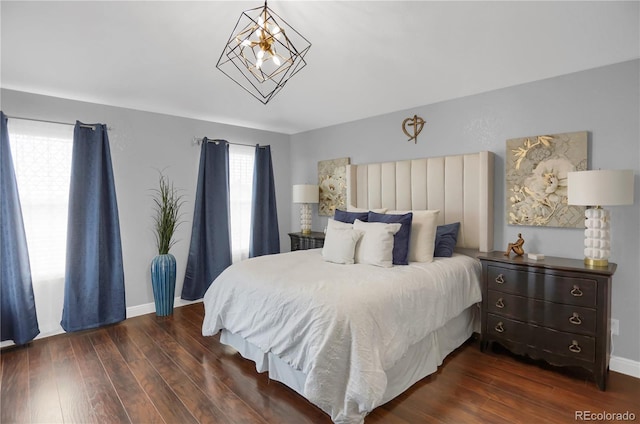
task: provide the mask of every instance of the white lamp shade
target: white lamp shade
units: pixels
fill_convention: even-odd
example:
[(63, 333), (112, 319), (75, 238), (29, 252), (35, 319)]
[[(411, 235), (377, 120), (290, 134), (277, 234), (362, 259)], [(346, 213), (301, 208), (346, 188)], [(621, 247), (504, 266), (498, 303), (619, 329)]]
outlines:
[(293, 203), (319, 203), (319, 187), (316, 185), (300, 184), (302, 185), (294, 185), (292, 195), (293, 199)]
[(600, 206), (629, 205), (634, 203), (634, 176), (632, 170), (588, 170), (590, 171), (568, 172), (568, 204), (572, 205), (589, 206)]

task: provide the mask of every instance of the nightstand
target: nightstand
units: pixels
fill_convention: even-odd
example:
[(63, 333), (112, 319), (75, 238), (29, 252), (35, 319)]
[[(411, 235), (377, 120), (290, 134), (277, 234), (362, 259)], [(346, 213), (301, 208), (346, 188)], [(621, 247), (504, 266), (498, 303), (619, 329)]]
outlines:
[(525, 257), (506, 257), (503, 252), (492, 252), (478, 256), (482, 263), (483, 281), (481, 336), (481, 348), (483, 352), (491, 342), (497, 342), (514, 353), (544, 360), (556, 366), (576, 366), (584, 368), (592, 373), (600, 390), (605, 390), (609, 363), (610, 347), (610, 315), (612, 277), (617, 265), (610, 262), (607, 268), (593, 268), (585, 266), (583, 261), (556, 257), (546, 257), (540, 261), (530, 260)]
[(294, 233), (289, 233), (290, 238), (291, 242), (291, 251), (312, 249), (317, 248), (321, 248), (324, 244), (325, 234), (322, 232), (313, 232), (306, 234), (299, 232)]

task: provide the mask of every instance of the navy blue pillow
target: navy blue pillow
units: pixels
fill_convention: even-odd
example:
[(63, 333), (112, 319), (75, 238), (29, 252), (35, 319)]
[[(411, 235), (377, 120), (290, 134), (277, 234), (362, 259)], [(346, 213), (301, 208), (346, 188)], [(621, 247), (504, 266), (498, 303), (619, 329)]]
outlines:
[(386, 214), (381, 214), (369, 211), (368, 218), (369, 222), (396, 223), (401, 223), (401, 228), (394, 236), (393, 259), (393, 265), (408, 265), (408, 256), (410, 243), (411, 229), (413, 214), (410, 212), (402, 215)]
[(448, 224), (437, 227), (435, 243), (434, 257), (452, 257), (456, 243), (460, 225), (460, 221), (455, 223)]
[(334, 220), (346, 223), (353, 224), (357, 218), (361, 221), (366, 222), (368, 221), (368, 212), (349, 212), (336, 209), (334, 216)]

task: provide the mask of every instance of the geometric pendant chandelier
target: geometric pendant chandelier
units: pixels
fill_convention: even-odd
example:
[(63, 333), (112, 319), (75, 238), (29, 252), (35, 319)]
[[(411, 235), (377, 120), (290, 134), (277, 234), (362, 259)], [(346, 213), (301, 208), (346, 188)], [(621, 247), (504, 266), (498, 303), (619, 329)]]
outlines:
[(216, 67), (244, 89), (265, 105), (284, 87), (288, 80), (306, 65), (304, 58), (311, 46), (308, 40), (270, 9), (265, 1), (265, 6), (243, 11), (218, 61)]

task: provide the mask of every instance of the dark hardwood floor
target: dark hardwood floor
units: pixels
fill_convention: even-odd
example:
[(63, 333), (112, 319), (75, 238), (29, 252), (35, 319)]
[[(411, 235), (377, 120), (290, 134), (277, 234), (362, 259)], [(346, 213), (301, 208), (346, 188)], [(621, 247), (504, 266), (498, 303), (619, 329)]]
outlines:
[[(195, 304), (176, 309), (172, 317), (158, 318), (153, 314), (129, 319), (122, 323), (100, 329), (38, 340), (25, 347), (4, 349), (1, 353), (0, 386), (2, 423), (212, 423), (330, 423), (329, 417), (290, 389), (256, 372), (253, 364), (219, 343), (218, 337), (201, 337), (203, 305)], [(470, 341), (449, 356), (437, 373), (422, 380), (396, 399), (374, 410), (367, 418), (365, 423), (528, 423), (532, 422), (565, 423), (575, 422), (575, 411), (622, 413), (629, 411), (640, 421), (640, 380), (610, 371), (608, 391), (600, 392), (593, 382), (576, 372), (559, 371), (512, 356), (505, 352), (480, 353), (477, 342)]]

